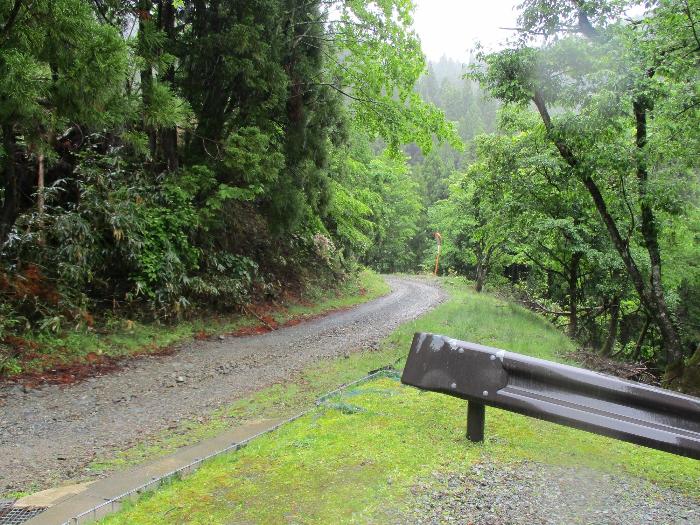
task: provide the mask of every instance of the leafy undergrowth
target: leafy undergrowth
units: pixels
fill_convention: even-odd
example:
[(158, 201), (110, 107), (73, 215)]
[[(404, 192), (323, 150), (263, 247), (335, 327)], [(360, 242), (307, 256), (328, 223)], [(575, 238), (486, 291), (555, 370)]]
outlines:
[(202, 339), (224, 333), (239, 335), (258, 331), (263, 332), (277, 326), (298, 322), (337, 310), (350, 307), (376, 298), (389, 292), (389, 287), (381, 277), (372, 271), (366, 270), (333, 289), (310, 287), (302, 297), (294, 297), (279, 305), (265, 305), (247, 309), (250, 314), (199, 318), (174, 324), (142, 323), (121, 319), (114, 319), (95, 329), (70, 331), (59, 335), (48, 333), (39, 333), (16, 342), (27, 346), (22, 362), (17, 363), (5, 376), (30, 386), (41, 383), (70, 383), (88, 376), (110, 371), (118, 366), (120, 359), (146, 354), (170, 353), (172, 345), (193, 338)]
[[(313, 413), (255, 441), (241, 451), (217, 458), (188, 478), (174, 482), (104, 521), (109, 524), (246, 523), (382, 523), (397, 521), (410, 501), (411, 486), (435, 471), (448, 472), (463, 470), (474, 462), (486, 460), (508, 462), (526, 459), (561, 465), (581, 465), (605, 471), (642, 477), (700, 497), (700, 472), (695, 461), (644, 448), (495, 409), (487, 409), (486, 443), (475, 446), (464, 439), (465, 405), (463, 401), (402, 386), (394, 379), (378, 379), (327, 401)], [(309, 372), (296, 384), (269, 389), (228, 409), (229, 417), (244, 419), (262, 415), (278, 415), (305, 404), (321, 389), (367, 372), (372, 367), (393, 363), (400, 367), (414, 331), (431, 331), (561, 362), (574, 346), (545, 321), (529, 311), (494, 298), (473, 294), (459, 280), (443, 280), (452, 299), (416, 321), (403, 326), (385, 341), (378, 352), (362, 352)]]

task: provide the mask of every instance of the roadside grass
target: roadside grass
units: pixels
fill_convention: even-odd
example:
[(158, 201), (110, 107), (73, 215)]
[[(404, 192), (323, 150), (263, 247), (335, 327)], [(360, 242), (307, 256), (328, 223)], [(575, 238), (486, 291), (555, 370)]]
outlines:
[[(527, 459), (551, 464), (584, 466), (612, 473), (641, 477), (700, 498), (700, 472), (695, 461), (491, 408), (487, 410), (486, 443), (470, 444), (464, 437), (466, 407), (464, 401), (403, 386), (395, 379), (378, 379), (324, 402), (316, 411), (250, 443), (244, 450), (216, 458), (186, 479), (172, 482), (105, 520), (107, 524), (302, 523), (397, 523), (409, 503), (415, 482), (448, 472), (463, 472), (469, 465), (481, 461), (513, 462)], [(573, 346), (568, 339), (536, 314), (493, 297), (471, 293), (460, 279), (442, 279), (452, 298), (422, 318), (403, 326), (385, 340), (378, 351), (365, 351), (312, 368), (297, 383), (265, 390), (226, 409), (229, 420), (269, 417), (305, 407), (319, 393), (383, 365), (394, 364), (400, 369), (415, 331), (430, 331), (548, 359), (565, 361)]]
[[(15, 366), (9, 377), (21, 373), (40, 374), (58, 367), (69, 367), (64, 371), (58, 370), (70, 382), (70, 367), (99, 362), (104, 359), (117, 359), (134, 355), (160, 352), (175, 344), (197, 337), (204, 338), (260, 325), (259, 319), (252, 315), (231, 314), (218, 316), (201, 317), (172, 324), (145, 323), (124, 319), (109, 319), (94, 329), (67, 330), (60, 334), (42, 332), (26, 337), (25, 341), (30, 348), (34, 348), (32, 357)], [(319, 286), (312, 286), (295, 302), (289, 302), (273, 309), (270, 313), (275, 322), (281, 324), (294, 320), (301, 320), (331, 311), (356, 305), (389, 293), (389, 287), (379, 275), (369, 270), (363, 270), (354, 278), (350, 279), (333, 289), (326, 289)]]
[[(386, 352), (361, 350), (344, 359), (327, 360), (310, 367), (289, 383), (273, 385), (241, 399), (204, 417), (182, 420), (177, 427), (149, 437), (129, 448), (109, 456), (98, 456), (75, 481), (85, 480), (106, 471), (126, 468), (170, 453), (184, 446), (190, 445), (216, 435), (230, 427), (258, 420), (288, 417), (312, 405), (316, 398), (325, 393), (365, 375), (368, 371), (383, 367), (389, 363)], [(387, 294), (391, 289), (381, 276), (371, 271), (364, 271), (355, 285), (340, 296), (326, 292), (326, 300), (316, 297), (317, 302), (310, 306), (291, 305), (287, 311), (288, 318), (277, 317), (276, 321), (281, 323), (287, 320), (313, 316), (326, 312), (353, 306), (372, 300)], [(359, 293), (362, 288), (365, 292)]]

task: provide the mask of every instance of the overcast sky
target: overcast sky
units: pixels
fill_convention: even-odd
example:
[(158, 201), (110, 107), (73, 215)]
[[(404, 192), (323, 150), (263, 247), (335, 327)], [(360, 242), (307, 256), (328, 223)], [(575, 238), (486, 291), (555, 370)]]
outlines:
[(496, 48), (498, 43), (513, 35), (513, 32), (498, 29), (502, 27), (515, 27), (517, 15), (514, 8), (522, 0), (416, 0), (417, 6), (414, 17), (415, 27), (421, 39), (423, 51), (430, 60), (438, 61), (442, 55), (467, 63), (469, 56), (469, 50), (473, 48), (475, 42), (480, 41), (487, 48)]

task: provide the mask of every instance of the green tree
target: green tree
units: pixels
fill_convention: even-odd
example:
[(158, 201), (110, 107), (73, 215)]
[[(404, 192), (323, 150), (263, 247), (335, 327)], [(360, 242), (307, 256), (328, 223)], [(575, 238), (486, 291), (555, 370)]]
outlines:
[(0, 213), (0, 242), (5, 242), (20, 212), (34, 202), (28, 196), (36, 192), (39, 213), (43, 212), (46, 169), (61, 162), (56, 153), (57, 148), (66, 156), (89, 130), (112, 124), (126, 111), (123, 101), (123, 81), (127, 67), (127, 49), (117, 29), (97, 23), (89, 5), (81, 0), (40, 0), (32, 2), (6, 0), (0, 3), (0, 17), (4, 22), (0, 39), (0, 119), (3, 139), (2, 158), (3, 181), (2, 188), (2, 209)]
[(481, 292), (491, 269), (496, 261), (504, 255), (509, 229), (500, 221), (505, 216), (498, 211), (503, 201), (494, 193), (490, 193), (488, 174), (483, 172), (484, 165), (475, 164), (464, 174), (456, 175), (450, 185), (449, 198), (438, 202), (430, 210), (431, 223), (436, 231), (441, 233), (443, 241), (443, 266), (473, 277), (476, 291)]
[[(523, 47), (485, 56), (486, 70), (477, 75), (492, 94), (507, 103), (522, 104), (534, 103), (546, 135), (567, 165), (571, 175), (585, 187), (637, 293), (642, 304), (661, 332), (670, 379), (682, 368), (684, 349), (668, 303), (662, 275), (662, 257), (659, 240), (662, 214), (670, 210), (660, 195), (673, 193), (673, 182), (668, 177), (670, 160), (655, 139), (668, 135), (662, 129), (671, 124), (665, 117), (649, 123), (649, 114), (663, 116), (687, 94), (681, 87), (695, 84), (696, 71), (692, 65), (696, 57), (693, 17), (677, 24), (683, 2), (663, 1), (654, 4), (640, 23), (624, 24), (619, 16), (625, 3), (611, 2), (572, 3), (564, 1), (552, 3), (533, 0), (525, 3), (521, 24), (527, 33), (542, 33), (555, 39), (540, 49)], [(674, 164), (689, 167), (695, 162), (687, 150)], [(678, 120), (697, 121), (697, 112), (689, 107)], [(582, 36), (565, 36), (573, 27)], [(645, 251), (635, 250), (635, 242)], [(673, 35), (669, 27), (677, 27)], [(554, 115), (551, 107), (559, 108)]]
[(368, 175), (370, 187), (380, 197), (373, 211), (373, 220), (375, 224), (373, 241), (363, 261), (383, 272), (410, 271), (415, 267), (416, 256), (407, 248), (409, 244), (420, 231), (418, 222), (423, 208), (417, 185), (411, 178), (406, 160), (389, 154), (385, 154), (370, 161)]

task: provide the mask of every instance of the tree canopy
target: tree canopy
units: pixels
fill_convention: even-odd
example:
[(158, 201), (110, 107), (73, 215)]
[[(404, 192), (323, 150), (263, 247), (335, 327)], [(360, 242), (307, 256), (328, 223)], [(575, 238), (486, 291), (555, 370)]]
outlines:
[(700, 343), (699, 117), (700, 5), (697, 0), (523, 0), (517, 33), (500, 52), (478, 52), (468, 66), (446, 59), (427, 64), (414, 28), (411, 0), (255, 0), (241, 3), (212, 0), (0, 0), (0, 169), (0, 346), (12, 357), (12, 334), (82, 329), (97, 316), (129, 314), (169, 322), (199, 311), (240, 309), (254, 299), (274, 298), (309, 281), (338, 282), (363, 263), (383, 272), (431, 270), (435, 263), (435, 232), (442, 234), (444, 252), (439, 272), (470, 276), (477, 291), (499, 289), (560, 324), (573, 339), (606, 355), (648, 360), (674, 385), (686, 382)]

